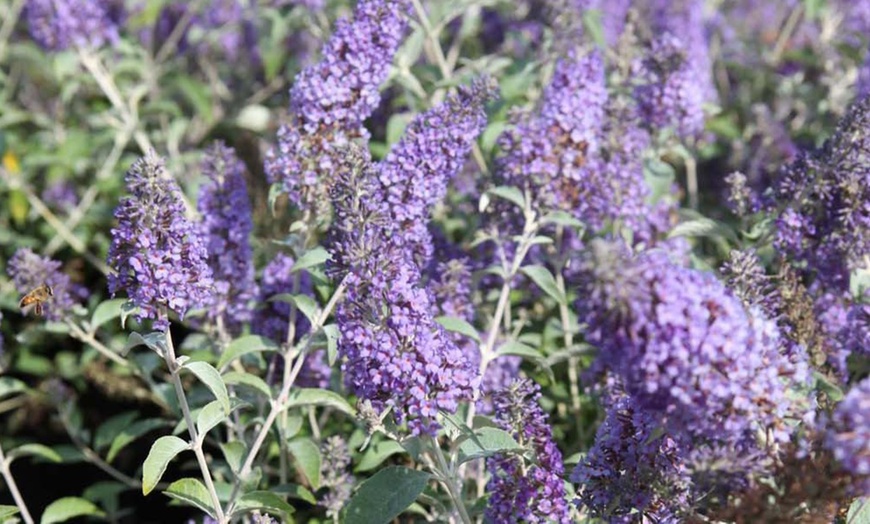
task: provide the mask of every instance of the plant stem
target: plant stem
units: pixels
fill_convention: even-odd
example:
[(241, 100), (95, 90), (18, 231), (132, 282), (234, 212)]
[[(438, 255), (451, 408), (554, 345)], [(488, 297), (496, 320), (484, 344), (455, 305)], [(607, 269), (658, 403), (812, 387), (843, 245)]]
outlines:
[(27, 508), (23, 498), (11, 473), (10, 465), (5, 456), (2, 447), (0, 447), (0, 471), (15, 502), (20, 512), (25, 524), (33, 524), (34, 522), (32, 517)]
[(93, 347), (101, 354), (115, 363), (128, 368), (131, 364), (125, 359), (114, 352), (94, 337), (92, 333), (85, 332), (78, 324), (70, 320), (66, 320), (66, 323), (70, 329), (73, 337)]
[(228, 521), (223, 512), (202, 447), (203, 442), (201, 436), (197, 434), (195, 423), (192, 417), (180, 377), (181, 368), (177, 363), (171, 334), (167, 326), (165, 333), (166, 346), (164, 350), (164, 357), (170, 372), (180, 406), (187, 425), (191, 441), (191, 447), (195, 454), (218, 521), (219, 523), (224, 524)]
[[(257, 455), (278, 415), (286, 410), (289, 397), (290, 390), (304, 363), (304, 356), (314, 339), (314, 335), (320, 330), (343, 294), (347, 283), (343, 280), (338, 286), (329, 301), (312, 324), (310, 332), (303, 340), (297, 357), (291, 369), (288, 362), (285, 366), (285, 372), (281, 390), (277, 398), (271, 401), (270, 410), (251, 446), (240, 470), (227, 506), (228, 513), (230, 511), (240, 488), (241, 480), (247, 477), (250, 473)], [(292, 347), (285, 354), (290, 354)]]
[(465, 507), (461, 492), (458, 488), (458, 483), (453, 472), (449, 467), (443, 452), (436, 438), (429, 436), (428, 438), (430, 446), (437, 462), (439, 471), (438, 472), (440, 479), (447, 489), (452, 502), (459, 514), (461, 519), (464, 524), (471, 524), (471, 519)]

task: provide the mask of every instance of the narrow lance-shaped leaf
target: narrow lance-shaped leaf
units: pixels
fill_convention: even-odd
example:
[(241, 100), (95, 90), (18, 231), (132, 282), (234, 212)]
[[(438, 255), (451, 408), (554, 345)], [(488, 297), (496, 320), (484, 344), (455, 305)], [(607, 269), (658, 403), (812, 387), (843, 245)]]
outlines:
[(142, 490), (144, 495), (148, 495), (159, 482), (167, 467), (169, 462), (179, 453), (189, 447), (188, 443), (178, 437), (172, 436), (163, 436), (154, 442), (143, 464), (143, 473)]

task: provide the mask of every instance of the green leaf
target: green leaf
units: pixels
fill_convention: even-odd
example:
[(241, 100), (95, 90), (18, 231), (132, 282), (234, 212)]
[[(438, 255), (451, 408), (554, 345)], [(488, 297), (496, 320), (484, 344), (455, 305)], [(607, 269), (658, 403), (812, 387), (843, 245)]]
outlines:
[(128, 299), (109, 299), (99, 304), (95, 309), (90, 321), (91, 329), (95, 330), (107, 322), (121, 316), (121, 306), (126, 303)]
[(606, 47), (607, 43), (605, 39), (602, 24), (602, 14), (600, 9), (596, 9), (584, 9), (582, 16), (582, 23), (584, 30), (584, 35), (588, 35), (595, 44), (600, 48)]
[(832, 382), (820, 372), (814, 372), (813, 374), (816, 381), (815, 387), (819, 390), (825, 392), (830, 399), (835, 402), (839, 402), (844, 396), (843, 392), (836, 384)]
[(215, 513), (208, 490), (201, 481), (195, 478), (184, 478), (171, 483), (163, 493), (171, 498), (196, 507), (214, 518)]
[(542, 356), (539, 351), (524, 343), (515, 340), (511, 340), (500, 346), (497, 351), (498, 355), (514, 355), (519, 356), (533, 360), (540, 360)]
[(7, 453), (8, 461), (11, 462), (16, 459), (25, 456), (32, 456), (39, 457), (50, 462), (58, 463), (62, 462), (62, 458), (56, 451), (45, 445), (36, 443), (29, 443), (18, 447), (12, 450)]
[(289, 483), (276, 486), (270, 489), (272, 492), (284, 494), (292, 498), (305, 501), (313, 505), (317, 505), (317, 501), (313, 494), (306, 487), (296, 484)]
[(121, 325), (121, 329), (125, 329), (126, 321), (129, 316), (137, 314), (139, 311), (139, 307), (129, 300), (121, 305), (120, 310)]
[(317, 247), (303, 254), (294, 264), (290, 273), (294, 273), (305, 269), (323, 264), (330, 259), (329, 253), (322, 247)]
[(337, 324), (330, 324), (322, 327), (327, 339), (327, 353), (328, 363), (330, 367), (334, 366), (337, 358), (337, 344), (340, 333)]
[(425, 472), (403, 467), (394, 466), (381, 470), (363, 483), (345, 507), (343, 523), (348, 524), (386, 524), (396, 517), (416, 500), (426, 486), (431, 475)]
[(391, 440), (384, 440), (369, 445), (366, 450), (355, 469), (356, 472), (362, 472), (369, 471), (376, 468), (392, 455), (399, 453), (404, 453), (405, 449), (398, 442)]
[(314, 490), (319, 489), (321, 480), (321, 453), (319, 448), (311, 439), (305, 438), (300, 438), (292, 441), (287, 444), (288, 450), (293, 456), (300, 470)]
[(479, 343), (480, 341), (480, 336), (476, 328), (468, 322), (460, 318), (449, 316), (440, 316), (434, 319), (446, 329), (446, 330), (464, 335)]
[(676, 225), (668, 234), (668, 238), (672, 238), (681, 236), (696, 237), (722, 238), (727, 240), (734, 244), (738, 243), (737, 236), (731, 228), (715, 220), (705, 217), (699, 217)]
[(220, 446), (225, 459), (233, 472), (237, 474), (241, 469), (245, 454), (247, 449), (245, 443), (238, 441), (232, 441), (225, 443), (221, 443)]
[(40, 524), (52, 524), (66, 521), (76, 517), (91, 516), (102, 517), (106, 514), (90, 501), (77, 497), (64, 497), (53, 502), (47, 506), (41, 517)]
[(159, 419), (144, 419), (136, 422), (127, 427), (123, 428), (119, 434), (113, 440), (107, 455), (106, 460), (111, 463), (120, 451), (129, 444), (138, 438), (158, 428), (169, 425), (166, 421)]
[(226, 412), (230, 412), (230, 405), (228, 393), (224, 382), (219, 372), (212, 366), (206, 362), (199, 361), (186, 363), (183, 368), (192, 372), (199, 380), (205, 384), (215, 397), (221, 404)]
[(96, 430), (93, 442), (94, 449), (99, 450), (111, 444), (114, 439), (119, 436), (124, 429), (129, 427), (135, 420), (139, 416), (138, 412), (133, 411), (131, 412), (125, 412), (112, 417), (107, 420)]
[(853, 501), (849, 508), (846, 518), (846, 524), (870, 524), (870, 497), (863, 498), (859, 498)]
[(498, 428), (488, 427), (484, 427), (475, 430), (473, 435), (462, 441), (459, 447), (459, 464), (476, 459), (489, 457), (499, 453), (522, 450), (522, 448), (509, 433)]
[(332, 391), (315, 388), (299, 388), (291, 392), (286, 405), (288, 409), (295, 407), (308, 405), (323, 406), (331, 407), (349, 415), (354, 416), (356, 411), (347, 401), (344, 397)]
[(16, 506), (4, 505), (0, 505), (0, 522), (6, 523), (7, 521), (11, 520), (10, 518), (19, 513), (20, 510)]
[(560, 304), (564, 305), (567, 304), (567, 299), (563, 291), (559, 290), (555, 279), (548, 269), (541, 265), (531, 265), (525, 266), (520, 269), (527, 276), (534, 281), (537, 286)]
[(179, 453), (189, 448), (189, 444), (185, 441), (177, 437), (169, 435), (161, 437), (153, 444), (143, 464), (143, 476), (142, 487), (143, 495), (148, 495), (159, 482), (167, 467), (169, 462)]
[(284, 519), (294, 512), (294, 508), (276, 494), (269, 491), (253, 491), (245, 494), (240, 497), (232, 514), (243, 513), (256, 510), (273, 514), (280, 514)]
[(541, 224), (544, 225), (552, 224), (581, 229), (585, 227), (584, 223), (568, 213), (560, 210), (551, 212), (541, 218)]
[(310, 296), (302, 294), (298, 294), (282, 293), (269, 298), (268, 301), (279, 301), (288, 303), (296, 306), (297, 309), (302, 312), (309, 321), (309, 322), (313, 324), (319, 312), (319, 307), (316, 301)]
[(266, 398), (271, 398), (272, 394), (271, 390), (268, 384), (259, 377), (245, 372), (228, 372), (223, 375), (224, 381), (228, 386), (245, 386), (253, 389), (258, 392), (263, 394)]
[(224, 410), (222, 405), (219, 401), (215, 400), (203, 407), (198, 413), (196, 421), (197, 430), (199, 435), (206, 435), (212, 429), (226, 419), (229, 413), (228, 411)]
[(513, 203), (522, 209), (525, 209), (525, 199), (519, 188), (508, 186), (499, 186), (490, 189), (486, 192), (488, 193), (509, 201)]
[(220, 357), (217, 366), (218, 369), (223, 369), (232, 361), (242, 356), (253, 352), (274, 351), (278, 351), (280, 348), (275, 342), (265, 337), (257, 335), (247, 335), (234, 340), (229, 344)]
[(6, 396), (25, 391), (28, 389), (25, 383), (17, 379), (3, 376), (4, 377), (0, 377), (0, 398), (6, 397)]
[(126, 356), (132, 348), (142, 345), (144, 345), (162, 357), (165, 351), (165, 334), (162, 332), (153, 332), (143, 336), (136, 332), (134, 332), (129, 335), (128, 340), (120, 354)]

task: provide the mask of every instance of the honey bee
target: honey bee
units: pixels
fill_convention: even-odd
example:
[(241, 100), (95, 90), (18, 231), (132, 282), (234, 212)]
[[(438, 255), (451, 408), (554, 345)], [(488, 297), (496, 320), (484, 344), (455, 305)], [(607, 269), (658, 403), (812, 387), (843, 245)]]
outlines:
[(46, 284), (42, 284), (26, 294), (22, 297), (19, 303), (19, 307), (24, 315), (28, 314), (32, 309), (36, 316), (43, 316), (43, 304), (49, 300), (54, 294), (52, 288)]

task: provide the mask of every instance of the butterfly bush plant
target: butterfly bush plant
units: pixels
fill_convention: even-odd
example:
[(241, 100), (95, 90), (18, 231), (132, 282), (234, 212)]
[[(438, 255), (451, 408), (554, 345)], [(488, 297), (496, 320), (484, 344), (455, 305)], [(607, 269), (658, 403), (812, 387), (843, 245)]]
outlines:
[[(0, 522), (193, 522), (197, 523), (346, 522), (556, 523), (749, 522), (859, 523), (870, 518), (870, 1), (579, 0), (575, 2), (396, 0), (163, 2), (158, 0), (13, 0), (0, 6), (0, 270)], [(41, 315), (17, 306), (25, 294)]]

